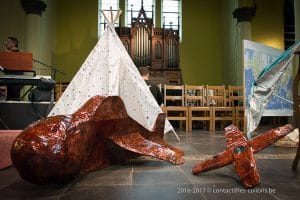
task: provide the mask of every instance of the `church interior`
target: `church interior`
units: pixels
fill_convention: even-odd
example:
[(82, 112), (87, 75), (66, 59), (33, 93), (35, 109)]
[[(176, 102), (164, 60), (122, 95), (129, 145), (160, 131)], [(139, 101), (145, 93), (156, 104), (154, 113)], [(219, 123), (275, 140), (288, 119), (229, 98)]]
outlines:
[[(204, 0), (194, 1), (172, 0), (99, 0), (80, 1), (61, 0), (0, 0), (0, 41), (4, 42), (0, 53), (0, 196), (4, 199), (200, 199), (298, 199), (300, 194), (299, 166), (300, 152), (299, 142), (300, 112), (299, 106), (300, 56), (300, 0)], [(149, 73), (147, 79), (140, 75), (140, 68), (146, 68)], [(152, 87), (159, 88), (160, 101), (153, 92)], [(16, 44), (16, 50), (9, 49), (8, 43)]]

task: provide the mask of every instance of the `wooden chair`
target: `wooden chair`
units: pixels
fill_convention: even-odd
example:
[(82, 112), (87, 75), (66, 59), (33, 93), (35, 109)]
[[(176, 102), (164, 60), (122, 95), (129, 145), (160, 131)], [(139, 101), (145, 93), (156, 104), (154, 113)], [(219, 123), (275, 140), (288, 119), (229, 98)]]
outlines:
[(59, 101), (58, 100), (61, 96), (67, 87), (69, 83), (70, 82), (58, 82), (57, 84), (56, 82), (55, 89), (55, 101)]
[[(188, 110), (186, 106), (185, 107), (184, 96), (184, 87), (183, 85), (179, 86), (169, 85), (164, 85), (164, 103), (163, 110), (166, 114), (167, 119), (170, 121), (175, 121), (184, 122), (185, 126), (185, 130), (188, 131)], [(181, 124), (180, 122), (180, 126), (181, 128)]]
[(213, 86), (207, 85), (206, 87), (207, 101), (207, 105), (210, 106), (226, 106), (224, 105), (225, 99), (225, 87), (224, 85), (218, 86)]
[(208, 130), (212, 131), (212, 108), (207, 106), (206, 105), (206, 94), (205, 87), (203, 86), (185, 85), (185, 104), (188, 108), (188, 119), (189, 123), (188, 127), (190, 132), (193, 128), (193, 121), (202, 121), (206, 122), (203, 124), (207, 125), (208, 123)]
[(228, 86), (229, 96), (229, 102), (230, 106), (234, 108), (235, 114), (234, 123), (239, 129), (243, 131), (245, 128), (245, 116), (244, 97), (244, 90), (243, 86), (234, 86), (230, 85)]
[[(225, 86), (224, 85), (218, 86), (211, 86), (207, 85), (206, 87), (207, 93), (207, 101), (210, 106), (212, 106), (212, 131), (215, 131), (217, 122), (221, 122), (221, 126), (223, 129), (225, 125), (229, 125), (234, 122), (234, 109), (226, 104), (230, 101), (228, 100), (226, 94)], [(230, 124), (227, 123), (230, 122)]]

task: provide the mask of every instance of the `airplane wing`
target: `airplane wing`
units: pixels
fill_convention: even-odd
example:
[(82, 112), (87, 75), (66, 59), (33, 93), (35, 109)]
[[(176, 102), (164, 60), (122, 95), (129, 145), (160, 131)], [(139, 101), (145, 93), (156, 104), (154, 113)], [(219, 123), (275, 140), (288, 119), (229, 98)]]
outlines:
[(252, 148), (253, 147), (248, 144), (246, 139), (242, 132), (240, 132), (238, 128), (233, 125), (225, 128), (226, 147), (230, 150), (230, 151), (232, 155), (233, 164), (235, 168), (238, 175), (245, 186), (247, 188), (253, 187), (253, 186), (258, 184), (260, 180), (260, 178), (256, 168), (256, 162), (253, 153)]
[(259, 175), (256, 167), (256, 163), (253, 152), (252, 151), (252, 147), (248, 145), (240, 151), (235, 150), (233, 153), (234, 160), (233, 163), (234, 166), (238, 175), (246, 188), (250, 188), (260, 183), (260, 177)]

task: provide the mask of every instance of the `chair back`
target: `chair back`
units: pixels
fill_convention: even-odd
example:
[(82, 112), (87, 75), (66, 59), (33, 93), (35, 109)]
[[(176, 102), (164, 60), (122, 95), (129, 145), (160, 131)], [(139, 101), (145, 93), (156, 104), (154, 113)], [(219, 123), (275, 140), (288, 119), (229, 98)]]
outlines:
[(226, 98), (225, 90), (225, 86), (224, 85), (216, 86), (212, 86), (208, 85), (206, 86), (207, 100), (207, 105), (210, 106), (225, 106)]
[(229, 96), (229, 105), (232, 107), (243, 107), (244, 105), (244, 90), (243, 86), (234, 86), (230, 85), (228, 86)]
[(203, 86), (189, 85), (185, 85), (185, 105), (188, 106), (202, 106), (206, 105), (206, 97), (205, 92), (206, 94), (205, 87)]
[(164, 88), (164, 106), (184, 106), (184, 85), (175, 86), (173, 85), (165, 85)]

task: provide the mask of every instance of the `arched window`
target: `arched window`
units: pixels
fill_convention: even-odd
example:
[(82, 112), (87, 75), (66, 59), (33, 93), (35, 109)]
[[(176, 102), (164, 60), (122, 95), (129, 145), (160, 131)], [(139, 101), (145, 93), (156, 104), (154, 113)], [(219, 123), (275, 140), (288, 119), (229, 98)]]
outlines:
[[(119, 8), (119, 0), (99, 0), (98, 3), (98, 36), (99, 38), (105, 29), (106, 23), (104, 17), (101, 12), (102, 9), (105, 13), (109, 11), (111, 6), (113, 11), (117, 11)], [(119, 23), (117, 20), (117, 24), (114, 26), (118, 26), (118, 22)]]
[[(131, 20), (132, 18), (136, 18), (141, 8), (141, 0), (126, 0), (126, 23), (125, 21), (126, 26), (130, 27), (131, 25)], [(155, 11), (155, 0), (143, 0), (143, 7), (147, 16), (147, 18), (152, 18), (154, 23)], [(153, 8), (153, 12), (152, 14), (152, 10)]]
[[(181, 13), (182, 7), (181, 8), (182, 0), (161, 0), (161, 6), (154, 4), (160, 1), (152, 0), (143, 0), (143, 7), (145, 11), (148, 18), (152, 18), (154, 24), (155, 20), (155, 13), (156, 7), (160, 7), (161, 17), (161, 26), (167, 28), (171, 28), (174, 30), (179, 30), (180, 36), (182, 35), (181, 33), (182, 11)], [(111, 6), (114, 11), (119, 10), (119, 2), (125, 2), (125, 22), (126, 26), (131, 27), (131, 21), (132, 17), (136, 18), (141, 8), (142, 0), (99, 0), (98, 3), (98, 35), (99, 37), (104, 30), (106, 25), (104, 18), (99, 10), (109, 10)], [(119, 22), (118, 21), (116, 25), (117, 27)]]
[(181, 15), (181, 9), (182, 11), (181, 4), (182, 0), (162, 0), (162, 12), (161, 17), (162, 17), (161, 21), (162, 27), (167, 28), (171, 28), (174, 30), (179, 30), (180, 35), (181, 37), (181, 20), (182, 22)]

